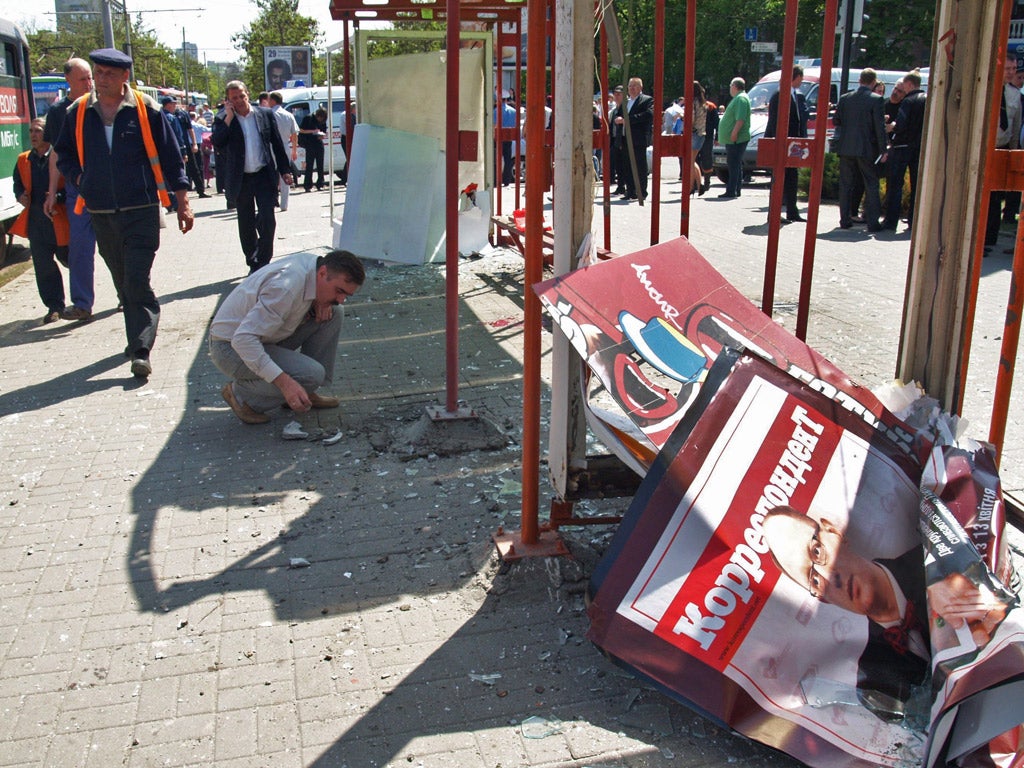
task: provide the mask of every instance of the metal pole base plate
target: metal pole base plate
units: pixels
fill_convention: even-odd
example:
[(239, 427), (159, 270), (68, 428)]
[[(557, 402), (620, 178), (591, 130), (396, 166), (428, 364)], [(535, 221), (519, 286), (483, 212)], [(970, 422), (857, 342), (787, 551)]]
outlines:
[(429, 418), (433, 421), (445, 421), (465, 419), (474, 419), (478, 418), (477, 414), (471, 407), (464, 405), (460, 405), (453, 411), (448, 411), (444, 406), (436, 405), (426, 407), (426, 412)]
[(550, 530), (542, 530), (536, 543), (526, 544), (521, 537), (521, 532), (507, 532), (500, 528), (492, 537), (498, 550), (499, 555), (504, 562), (510, 562), (530, 557), (570, 556), (570, 552), (557, 532)]

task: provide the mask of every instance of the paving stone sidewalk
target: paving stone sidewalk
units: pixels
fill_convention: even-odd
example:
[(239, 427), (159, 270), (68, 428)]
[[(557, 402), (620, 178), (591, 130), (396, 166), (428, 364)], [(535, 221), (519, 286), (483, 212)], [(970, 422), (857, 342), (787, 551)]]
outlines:
[[(216, 305), (244, 273), (233, 217), (218, 197), (195, 202), (200, 222), (189, 236), (165, 229), (153, 279), (164, 310), (149, 382), (132, 379), (123, 354), (123, 325), (105, 269), (97, 263), (97, 314), (93, 323), (43, 325), (31, 272), (0, 289), (0, 436), (6, 475), (0, 498), (7, 515), (0, 545), (0, 766), (208, 766), (249, 768), (405, 766), (653, 768), (674, 765), (791, 766), (790, 758), (722, 730), (618, 669), (585, 640), (585, 581), (609, 535), (603, 528), (566, 532), (574, 557), (500, 565), (490, 538), (499, 526), (519, 525), (523, 263), (508, 252), (460, 263), (459, 394), (480, 416), (472, 425), (425, 423), (425, 407), (444, 403), (444, 268), (371, 266), (365, 289), (347, 305), (335, 391), (342, 407), (296, 417), (314, 438), (343, 432), (339, 443), (281, 440), (281, 428), (296, 416), (278, 411), (269, 426), (238, 423), (218, 394), (223, 381), (205, 353), (205, 334)], [(327, 193), (293, 194), (288, 212), (278, 215), (277, 254), (323, 248), (329, 241)], [(750, 294), (758, 280), (736, 268), (744, 259), (742, 221), (735, 236), (713, 217), (738, 218), (707, 205), (703, 249)], [(852, 273), (827, 294), (856, 307)], [(623, 211), (623, 230), (642, 240), (642, 224)], [(627, 499), (580, 507), (622, 512)]]

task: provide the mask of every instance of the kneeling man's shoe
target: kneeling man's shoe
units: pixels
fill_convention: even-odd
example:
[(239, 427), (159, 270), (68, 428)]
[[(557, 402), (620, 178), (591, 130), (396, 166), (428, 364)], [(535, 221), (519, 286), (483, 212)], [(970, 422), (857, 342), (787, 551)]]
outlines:
[(315, 393), (310, 393), (309, 396), (312, 407), (318, 409), (325, 409), (338, 407), (340, 403), (340, 399), (332, 396), (326, 396)]
[(235, 398), (231, 383), (227, 383), (223, 388), (221, 393), (224, 400), (231, 408), (234, 413), (243, 423), (250, 424), (256, 424), (265, 423), (270, 421), (270, 417), (265, 414), (257, 412), (245, 403), (241, 403)]

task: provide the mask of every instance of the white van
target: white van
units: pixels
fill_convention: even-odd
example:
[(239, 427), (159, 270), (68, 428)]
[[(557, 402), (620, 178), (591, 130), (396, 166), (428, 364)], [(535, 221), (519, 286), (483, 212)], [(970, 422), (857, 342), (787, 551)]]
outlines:
[[(320, 107), (328, 108), (329, 93), (327, 87), (311, 87), (287, 88), (279, 90), (283, 98), (283, 107), (292, 113), (300, 126), (304, 118)], [(336, 172), (340, 176), (346, 164), (345, 154), (341, 143), (342, 125), (346, 115), (345, 102), (345, 88), (340, 86), (330, 89), (330, 103), (331, 107), (329, 111), (335, 157), (335, 163), (338, 167)], [(330, 149), (325, 136), (324, 141), (325, 149), (324, 166), (327, 173), (335, 172), (331, 165)], [(301, 173), (305, 170), (304, 150), (299, 146), (296, 165)], [(356, 90), (354, 86), (350, 90), (352, 101), (356, 96)]]

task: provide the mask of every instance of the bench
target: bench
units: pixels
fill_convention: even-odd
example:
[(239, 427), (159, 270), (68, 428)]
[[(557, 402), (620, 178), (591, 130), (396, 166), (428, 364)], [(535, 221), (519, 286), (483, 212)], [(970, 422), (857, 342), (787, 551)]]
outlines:
[[(519, 227), (512, 216), (500, 215), (491, 218), (496, 230), (495, 237), (497, 245), (515, 248), (525, 259), (526, 251), (525, 239), (526, 235), (525, 230)], [(553, 231), (549, 228), (545, 228), (543, 232), (542, 249), (543, 264), (548, 267), (553, 267), (554, 247)], [(598, 260), (604, 260), (615, 258), (617, 254), (598, 246), (596, 252)]]

